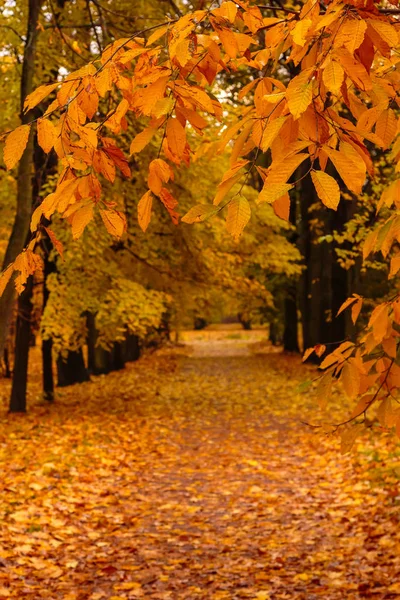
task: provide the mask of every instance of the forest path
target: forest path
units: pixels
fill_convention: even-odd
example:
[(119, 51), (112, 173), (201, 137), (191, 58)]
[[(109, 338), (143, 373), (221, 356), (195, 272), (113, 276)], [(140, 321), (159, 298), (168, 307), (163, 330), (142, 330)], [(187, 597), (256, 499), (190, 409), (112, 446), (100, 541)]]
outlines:
[(256, 355), (249, 350), (239, 351), (241, 339), (229, 338), (237, 350), (215, 356), (215, 343), (192, 344), (193, 356), (162, 351), (127, 367), (124, 371), (61, 391), (56, 406), (35, 405), (27, 416), (2, 416), (0, 474), (3, 487), (0, 498), (0, 598), (71, 600), (120, 600), (140, 598), (155, 600), (324, 599), (398, 598), (400, 594), (400, 537), (397, 506), (393, 505), (392, 488), (370, 483), (368, 460), (339, 455), (335, 441), (325, 439), (300, 423), (300, 419), (313, 419), (313, 404), (306, 394), (297, 394), (297, 385), (305, 377), (299, 359), (276, 353)]

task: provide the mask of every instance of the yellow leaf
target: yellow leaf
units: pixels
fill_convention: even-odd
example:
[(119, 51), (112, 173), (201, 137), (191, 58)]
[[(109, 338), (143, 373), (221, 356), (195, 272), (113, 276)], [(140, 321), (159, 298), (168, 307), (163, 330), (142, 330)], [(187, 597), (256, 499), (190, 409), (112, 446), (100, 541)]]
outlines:
[(363, 19), (351, 18), (345, 20), (334, 40), (334, 44), (336, 47), (343, 46), (352, 54), (359, 48), (363, 41), (367, 25)]
[(286, 120), (287, 117), (281, 117), (269, 122), (265, 128), (262, 133), (261, 143), (260, 146), (264, 153), (271, 145), (279, 133)]
[(389, 278), (393, 278), (396, 275), (400, 268), (400, 255), (398, 256), (396, 256), (391, 259), (390, 268)]
[(150, 222), (151, 218), (152, 206), (152, 202), (153, 198), (150, 190), (143, 195), (138, 204), (138, 222), (141, 229), (145, 232)]
[(341, 65), (337, 61), (330, 60), (326, 66), (323, 71), (323, 81), (327, 90), (334, 94), (338, 94), (342, 85), (344, 78), (344, 71)]
[(350, 452), (358, 435), (364, 430), (364, 425), (361, 423), (353, 425), (347, 426), (341, 430), (341, 453), (344, 454)]
[(312, 24), (312, 19), (302, 19), (297, 22), (291, 33), (294, 42), (298, 45), (303, 47), (306, 42), (306, 36), (309, 29)]
[(387, 355), (392, 358), (396, 358), (397, 352), (397, 345), (396, 340), (394, 337), (390, 337), (382, 340), (382, 346)]
[(120, 213), (116, 211), (112, 210), (104, 210), (100, 209), (100, 214), (106, 228), (109, 233), (120, 240), (126, 228), (126, 222), (124, 216)]
[(53, 124), (47, 119), (40, 118), (37, 123), (37, 130), (38, 142), (44, 152), (49, 153), (53, 146), (57, 137), (57, 133), (55, 128)]
[(233, 186), (242, 178), (243, 174), (239, 172), (233, 177), (227, 180), (222, 182), (219, 184), (217, 193), (213, 201), (214, 206), (221, 204), (220, 203)]
[(354, 324), (355, 324), (362, 308), (363, 302), (362, 298), (358, 298), (356, 302), (353, 305), (351, 309), (351, 316), (353, 323)]
[(188, 37), (179, 42), (176, 46), (175, 53), (175, 58), (179, 61), (180, 66), (184, 67), (188, 62), (191, 58), (191, 41)]
[(74, 239), (78, 239), (82, 234), (84, 230), (88, 223), (92, 220), (93, 216), (93, 204), (89, 204), (75, 211), (72, 217), (71, 225), (72, 229), (72, 234)]
[(12, 169), (22, 156), (27, 144), (30, 132), (30, 125), (21, 125), (11, 132), (6, 139), (3, 156), (5, 164), (8, 170)]
[(286, 96), (289, 110), (295, 119), (298, 119), (302, 113), (306, 111), (312, 100), (312, 81), (310, 81), (312, 75), (313, 69), (308, 68), (291, 80), (286, 91)]
[(375, 340), (379, 343), (386, 337), (387, 331), (389, 324), (388, 309), (389, 311), (388, 305), (384, 303), (377, 306), (373, 311), (370, 317), (368, 325), (370, 327), (372, 327), (372, 332)]
[(158, 118), (167, 114), (173, 109), (175, 102), (175, 98), (171, 96), (167, 96), (157, 101), (153, 108), (152, 115)]
[(175, 156), (182, 157), (185, 150), (186, 144), (186, 136), (185, 129), (177, 119), (169, 119), (167, 124), (166, 131), (166, 135), (169, 147)]
[(324, 146), (324, 150), (334, 165), (340, 176), (349, 190), (353, 191), (356, 195), (362, 193), (362, 188), (365, 181), (365, 165), (360, 156), (357, 164), (351, 160), (341, 152), (332, 149), (327, 146)]
[(275, 213), (278, 217), (288, 222), (290, 215), (290, 198), (288, 192), (275, 201), (272, 206)]
[(345, 47), (336, 49), (336, 55), (345, 71), (357, 88), (367, 91), (372, 89), (372, 82), (368, 73), (363, 64), (356, 59)]
[(318, 404), (321, 410), (325, 410), (326, 407), (330, 399), (332, 392), (332, 374), (329, 372), (322, 376), (317, 385), (315, 397)]
[(338, 183), (328, 174), (322, 171), (311, 171), (311, 177), (318, 196), (325, 206), (334, 210), (336, 210), (340, 200), (340, 189)]
[(153, 33), (150, 35), (146, 45), (149, 46), (151, 45), (161, 37), (168, 31), (169, 27), (169, 24), (158, 29)]
[(223, 45), (227, 55), (231, 58), (236, 58), (236, 56), (239, 51), (238, 44), (237, 46), (237, 41), (233, 32), (226, 28), (221, 28), (217, 30), (217, 32), (219, 37)]
[(122, 582), (122, 583), (114, 585), (114, 589), (119, 591), (122, 590), (130, 590), (139, 589), (141, 588), (141, 584), (137, 582)]
[(357, 300), (359, 297), (355, 295), (354, 295), (351, 297), (346, 299), (346, 301), (342, 303), (337, 313), (337, 317), (339, 315)]
[(304, 362), (314, 353), (315, 349), (315, 347), (311, 347), (305, 350), (303, 355), (302, 362)]
[(64, 260), (63, 253), (63, 246), (61, 242), (57, 239), (54, 233), (50, 228), (46, 227), (44, 227), (49, 237), (51, 242), (63, 260)]
[(157, 130), (154, 128), (148, 127), (141, 132), (137, 135), (135, 137), (132, 141), (130, 147), (130, 154), (141, 152), (147, 145), (151, 140)]
[(283, 196), (292, 188), (291, 184), (278, 183), (278, 184), (267, 184), (263, 188), (259, 195), (257, 199), (257, 205), (265, 202), (272, 204), (277, 200)]
[(58, 82), (50, 85), (44, 85), (40, 86), (30, 94), (26, 98), (24, 104), (24, 113), (31, 109), (38, 105), (41, 101), (57, 87), (58, 87), (59, 83)]
[(383, 41), (390, 47), (396, 47), (399, 41), (397, 32), (394, 26), (387, 22), (388, 21), (368, 19), (367, 23), (372, 27)]
[(161, 192), (162, 186), (162, 182), (167, 183), (171, 177), (172, 173), (168, 163), (161, 159), (155, 159), (150, 163), (149, 168), (148, 184), (150, 189), (154, 194), (158, 196)]
[(287, 181), (293, 173), (302, 162), (310, 156), (304, 153), (299, 153), (288, 157), (286, 157), (281, 160), (273, 161), (264, 184), (265, 186), (268, 182), (268, 186), (269, 185), (281, 183), (286, 183)]
[(251, 211), (249, 203), (244, 197), (240, 196), (239, 198), (235, 198), (229, 203), (227, 216), (226, 227), (228, 231), (233, 237), (235, 241), (238, 241), (251, 216)]
[(349, 399), (354, 399), (358, 395), (360, 386), (360, 373), (357, 367), (349, 361), (344, 364), (341, 374), (341, 381), (343, 385), (344, 390)]
[(202, 222), (211, 216), (217, 213), (219, 211), (212, 205), (206, 205), (200, 204), (193, 207), (182, 217), (181, 221), (191, 224), (192, 223)]
[(398, 121), (393, 109), (389, 108), (381, 112), (381, 113), (377, 120), (376, 125), (375, 131), (384, 144), (383, 148), (386, 149), (390, 146), (397, 134), (397, 129)]
[(226, 0), (219, 9), (217, 9), (213, 12), (219, 15), (223, 16), (227, 19), (232, 23), (234, 23), (236, 17), (237, 11), (237, 5), (231, 0)]

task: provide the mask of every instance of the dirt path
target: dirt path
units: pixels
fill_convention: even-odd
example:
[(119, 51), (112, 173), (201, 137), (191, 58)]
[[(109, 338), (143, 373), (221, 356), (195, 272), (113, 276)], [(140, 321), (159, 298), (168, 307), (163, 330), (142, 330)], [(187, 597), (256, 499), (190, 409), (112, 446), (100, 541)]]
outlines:
[(398, 510), (389, 500), (388, 491), (360, 477), (360, 463), (337, 454), (337, 446), (314, 435), (299, 423), (299, 415), (310, 415), (311, 400), (295, 391), (302, 374), (298, 361), (278, 354), (255, 355), (232, 338), (225, 356), (215, 355), (215, 343), (199, 343), (191, 356), (154, 355), (119, 372), (63, 392), (56, 407), (48, 408), (39, 404), (27, 417), (3, 417), (0, 470), (2, 476), (0, 548), (0, 598), (71, 600), (116, 600), (142, 598), (151, 600), (324, 599), (400, 598)]

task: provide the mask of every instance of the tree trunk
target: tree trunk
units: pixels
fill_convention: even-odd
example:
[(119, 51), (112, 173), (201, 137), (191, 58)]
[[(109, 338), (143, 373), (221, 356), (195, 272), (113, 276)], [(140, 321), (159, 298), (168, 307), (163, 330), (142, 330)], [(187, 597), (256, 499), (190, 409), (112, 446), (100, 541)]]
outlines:
[(124, 357), (126, 362), (132, 362), (137, 361), (140, 357), (141, 352), (139, 340), (139, 336), (127, 333), (125, 342), (124, 343)]
[[(321, 206), (310, 178), (306, 178), (301, 181), (300, 194), (301, 200), (300, 204), (301, 212), (300, 233), (298, 243), (301, 254), (302, 253), (305, 267), (300, 282), (300, 303), (302, 319), (303, 341), (303, 351), (318, 344), (330, 343), (332, 335), (332, 304), (331, 300), (332, 290), (332, 276), (333, 244), (326, 241), (316, 243), (320, 234), (316, 229), (317, 220), (325, 235), (331, 232), (328, 211)], [(312, 209), (313, 203), (317, 203), (318, 208)], [(318, 360), (312, 355), (311, 360)]]
[(43, 394), (45, 399), (50, 402), (54, 402), (54, 381), (53, 372), (52, 349), (52, 339), (42, 340), (42, 356), (43, 378)]
[[(284, 326), (283, 341), (284, 351), (289, 352), (299, 352), (298, 335), (297, 293), (297, 281), (293, 278), (288, 281), (287, 293), (284, 302)], [(290, 209), (289, 220), (294, 229), (288, 233), (288, 241), (294, 245), (297, 240), (296, 222), (297, 206), (297, 198), (294, 198), (291, 202)]]
[[(32, 207), (32, 187), (31, 183), (34, 146), (34, 127), (32, 125), (27, 145), (18, 166), (17, 183), (17, 207), (12, 231), (9, 239), (2, 266), (3, 270), (11, 263), (24, 248), (29, 229)], [(33, 120), (33, 111), (23, 114), (23, 106), (26, 96), (33, 91), (33, 81), (35, 66), (37, 40), (40, 30), (37, 26), (42, 0), (29, 0), (28, 7), (28, 19), (20, 88), (21, 116), (21, 124), (27, 124)], [(0, 298), (0, 356), (3, 352), (15, 295), (13, 282), (11, 279)]]
[[(42, 340), (42, 371), (43, 395), (46, 400), (50, 402), (54, 402), (54, 384), (52, 352), (52, 338)], [(49, 274), (55, 270), (55, 264), (49, 261), (49, 249), (45, 251), (44, 264), (43, 299), (43, 311), (44, 311), (50, 295), (47, 285), (47, 278)]]
[[(43, 392), (44, 398), (50, 402), (54, 402), (54, 387), (53, 364), (52, 349), (53, 343), (51, 338), (49, 339), (42, 340), (42, 370)], [(48, 276), (52, 273), (56, 271), (56, 266), (54, 262), (49, 260), (49, 256), (52, 248), (52, 244), (47, 232), (41, 244), (44, 246), (44, 270), (43, 293), (43, 313), (45, 309), (50, 295), (47, 285)]]
[(298, 327), (297, 304), (296, 295), (297, 291), (295, 282), (293, 282), (288, 290), (288, 294), (284, 303), (284, 325), (283, 344), (285, 352), (299, 352), (298, 335)]
[(90, 379), (88, 371), (85, 366), (82, 349), (77, 350), (79, 351), (69, 351), (65, 360), (61, 355), (57, 359), (57, 367), (58, 381), (57, 385), (60, 387), (64, 387), (78, 383), (89, 381)]
[(238, 320), (244, 330), (251, 330), (252, 328), (251, 320), (246, 318), (242, 313), (238, 313), (237, 318), (238, 316)]
[(9, 348), (6, 346), (4, 349), (3, 357), (4, 369), (3, 376), (6, 378), (11, 378), (11, 371), (9, 353)]
[(10, 412), (14, 413), (21, 412), (26, 412), (26, 398), (29, 346), (31, 334), (32, 296), (33, 286), (33, 277), (29, 276), (25, 289), (18, 298), (18, 313), (16, 327), (16, 349), (13, 376), (12, 388), (9, 407)]
[[(96, 345), (98, 334), (95, 323), (95, 316), (88, 312), (87, 315), (87, 323), (88, 335), (87, 339), (88, 351), (88, 368), (90, 373), (95, 375), (106, 374), (112, 371), (124, 369), (128, 349), (126, 340), (124, 343), (115, 342), (110, 350), (104, 348)], [(132, 346), (131, 351), (134, 352), (134, 347)]]

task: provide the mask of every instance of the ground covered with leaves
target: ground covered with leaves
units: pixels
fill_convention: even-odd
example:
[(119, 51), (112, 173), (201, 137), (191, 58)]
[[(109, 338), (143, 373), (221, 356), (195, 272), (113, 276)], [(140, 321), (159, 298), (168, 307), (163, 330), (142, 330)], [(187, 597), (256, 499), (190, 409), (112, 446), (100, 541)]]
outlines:
[(6, 412), (7, 383), (0, 384), (4, 408), (1, 418), (0, 449), (1, 494), (0, 499), (0, 599), (125, 600), (139, 598), (155, 600), (325, 599), (400, 598), (399, 457), (394, 440), (382, 436), (359, 442), (355, 454), (340, 456), (338, 442), (317, 433), (300, 421), (313, 420), (315, 407), (311, 395), (297, 390), (306, 373), (298, 358), (271, 352), (251, 352), (238, 334), (229, 334), (225, 340), (192, 339), (192, 352), (165, 351), (148, 356), (120, 371), (59, 392), (56, 404), (50, 407), (35, 398), (34, 376), (31, 388), (31, 410), (27, 415), (9, 416)]

